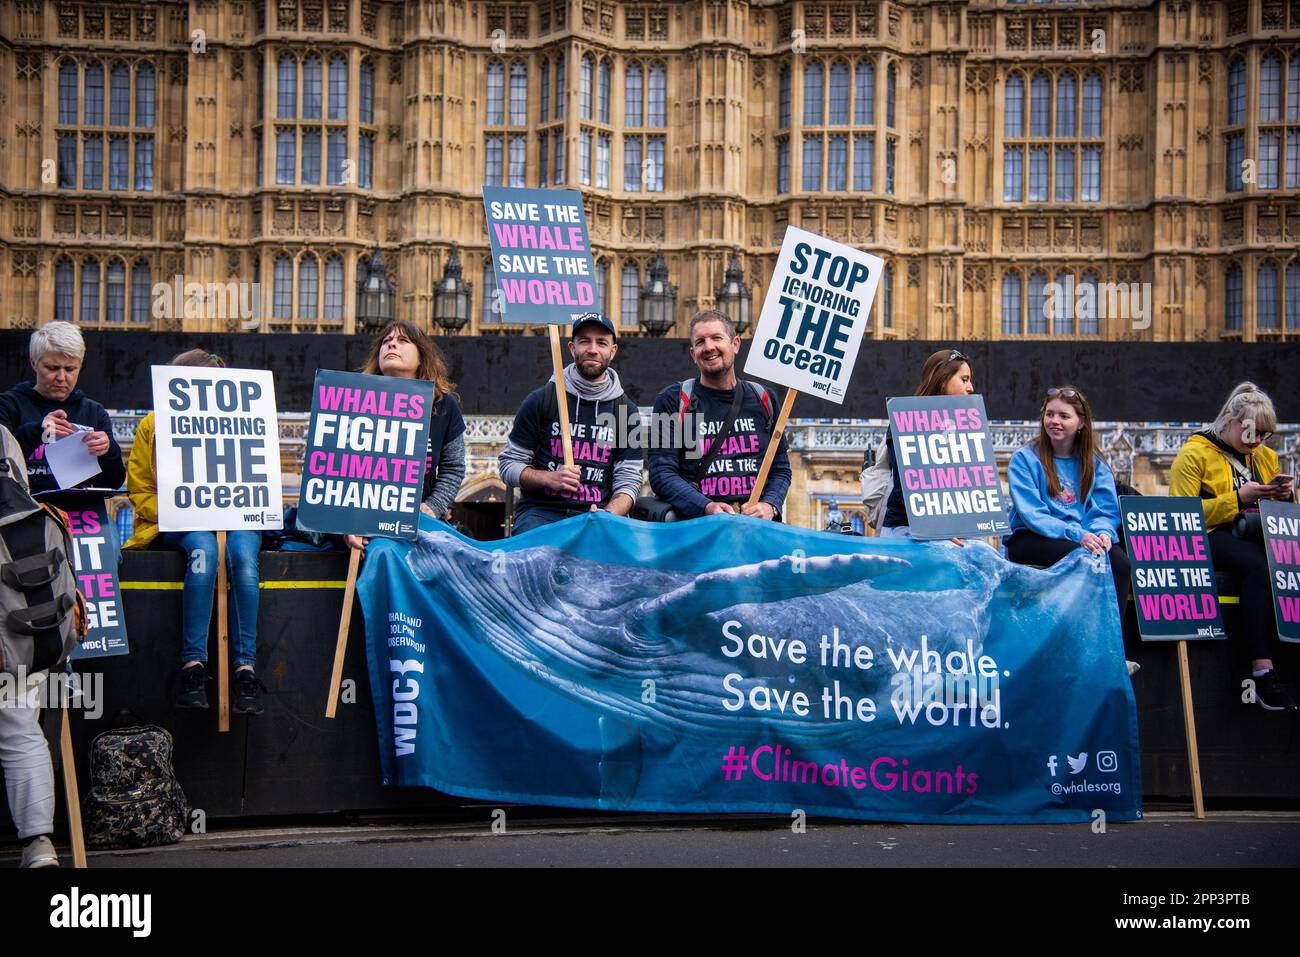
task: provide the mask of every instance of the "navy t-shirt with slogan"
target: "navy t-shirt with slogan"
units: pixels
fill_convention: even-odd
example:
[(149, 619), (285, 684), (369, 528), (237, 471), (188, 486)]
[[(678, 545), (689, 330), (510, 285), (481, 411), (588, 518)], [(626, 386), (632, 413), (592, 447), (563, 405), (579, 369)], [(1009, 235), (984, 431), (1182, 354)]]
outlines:
[(435, 483), (442, 452), (446, 445), (464, 434), (466, 427), (460, 407), (454, 396), (445, 393), (435, 402), (430, 420), (430, 426), (426, 457), (426, 466), (421, 501), (427, 499), (431, 493)]
[[(641, 450), (618, 445), (620, 406), (626, 406), (625, 418), (629, 434), (637, 428), (639, 417), (637, 407), (625, 396), (598, 401), (580, 399), (566, 390), (574, 462), (582, 471), (579, 490), (572, 493), (556, 493), (544, 488), (524, 487), (521, 491), (521, 503), (556, 508), (584, 510), (593, 505), (607, 507), (612, 494), (615, 462), (627, 460), (641, 461)], [(555, 388), (553, 382), (531, 392), (520, 405), (509, 440), (522, 448), (534, 450), (531, 468), (554, 471), (563, 467), (564, 461), (557, 402), (546, 402), (545, 392)]]

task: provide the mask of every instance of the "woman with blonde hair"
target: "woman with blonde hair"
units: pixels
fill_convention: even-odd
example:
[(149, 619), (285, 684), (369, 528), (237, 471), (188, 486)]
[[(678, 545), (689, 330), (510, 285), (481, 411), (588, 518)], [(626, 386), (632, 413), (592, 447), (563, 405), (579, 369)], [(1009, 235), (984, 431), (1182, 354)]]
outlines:
[(1258, 512), (1260, 500), (1292, 501), (1294, 497), (1294, 476), (1280, 474), (1278, 454), (1264, 444), (1276, 428), (1277, 416), (1271, 399), (1252, 382), (1243, 382), (1233, 389), (1212, 425), (1188, 438), (1171, 467), (1170, 495), (1202, 498), (1211, 557), (1215, 568), (1240, 580), (1239, 633), (1237, 637), (1250, 655), (1256, 702), (1268, 711), (1296, 711), (1297, 705), (1293, 690), (1275, 669), (1271, 649), (1276, 633), (1267, 559), (1262, 541), (1236, 535), (1233, 527), (1239, 519)]

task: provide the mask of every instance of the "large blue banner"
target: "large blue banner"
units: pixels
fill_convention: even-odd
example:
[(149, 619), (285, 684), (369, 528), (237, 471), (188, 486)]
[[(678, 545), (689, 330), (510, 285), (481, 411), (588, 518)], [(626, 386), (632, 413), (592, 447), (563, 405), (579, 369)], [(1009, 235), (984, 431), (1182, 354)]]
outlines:
[(417, 542), (372, 541), (359, 582), (385, 784), (426, 786), (472, 798), (620, 810), (809, 814), (914, 822), (1080, 822), (1094, 820), (1099, 809), (1114, 821), (1141, 816), (1137, 726), (1109, 568), (1081, 550), (1048, 571), (1012, 565), (983, 543), (957, 545), (835, 536), (742, 517), (717, 515), (684, 523), (651, 525), (597, 511), (500, 542), (476, 543), (425, 517)]

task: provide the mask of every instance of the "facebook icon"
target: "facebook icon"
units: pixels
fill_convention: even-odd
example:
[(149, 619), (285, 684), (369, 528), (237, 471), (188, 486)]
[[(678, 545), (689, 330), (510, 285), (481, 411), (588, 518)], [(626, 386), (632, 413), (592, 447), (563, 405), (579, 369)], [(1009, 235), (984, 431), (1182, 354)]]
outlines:
[(1058, 764), (1056, 756), (1054, 754), (1049, 756), (1047, 763), (1048, 769), (1052, 777), (1055, 777)]

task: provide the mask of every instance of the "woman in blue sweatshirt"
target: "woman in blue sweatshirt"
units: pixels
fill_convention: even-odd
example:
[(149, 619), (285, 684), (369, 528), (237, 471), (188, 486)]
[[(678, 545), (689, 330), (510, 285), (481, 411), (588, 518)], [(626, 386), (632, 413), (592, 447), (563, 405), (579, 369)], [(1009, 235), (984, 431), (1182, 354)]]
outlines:
[(1012, 508), (1009, 517), (1012, 534), (1005, 544), (1007, 557), (1015, 563), (1050, 566), (1081, 548), (1097, 555), (1109, 555), (1122, 622), (1130, 588), (1130, 563), (1119, 541), (1120, 513), (1113, 474), (1096, 451), (1092, 412), (1082, 393), (1073, 386), (1049, 389), (1041, 413), (1040, 437), (1014, 453), (1008, 469)]

